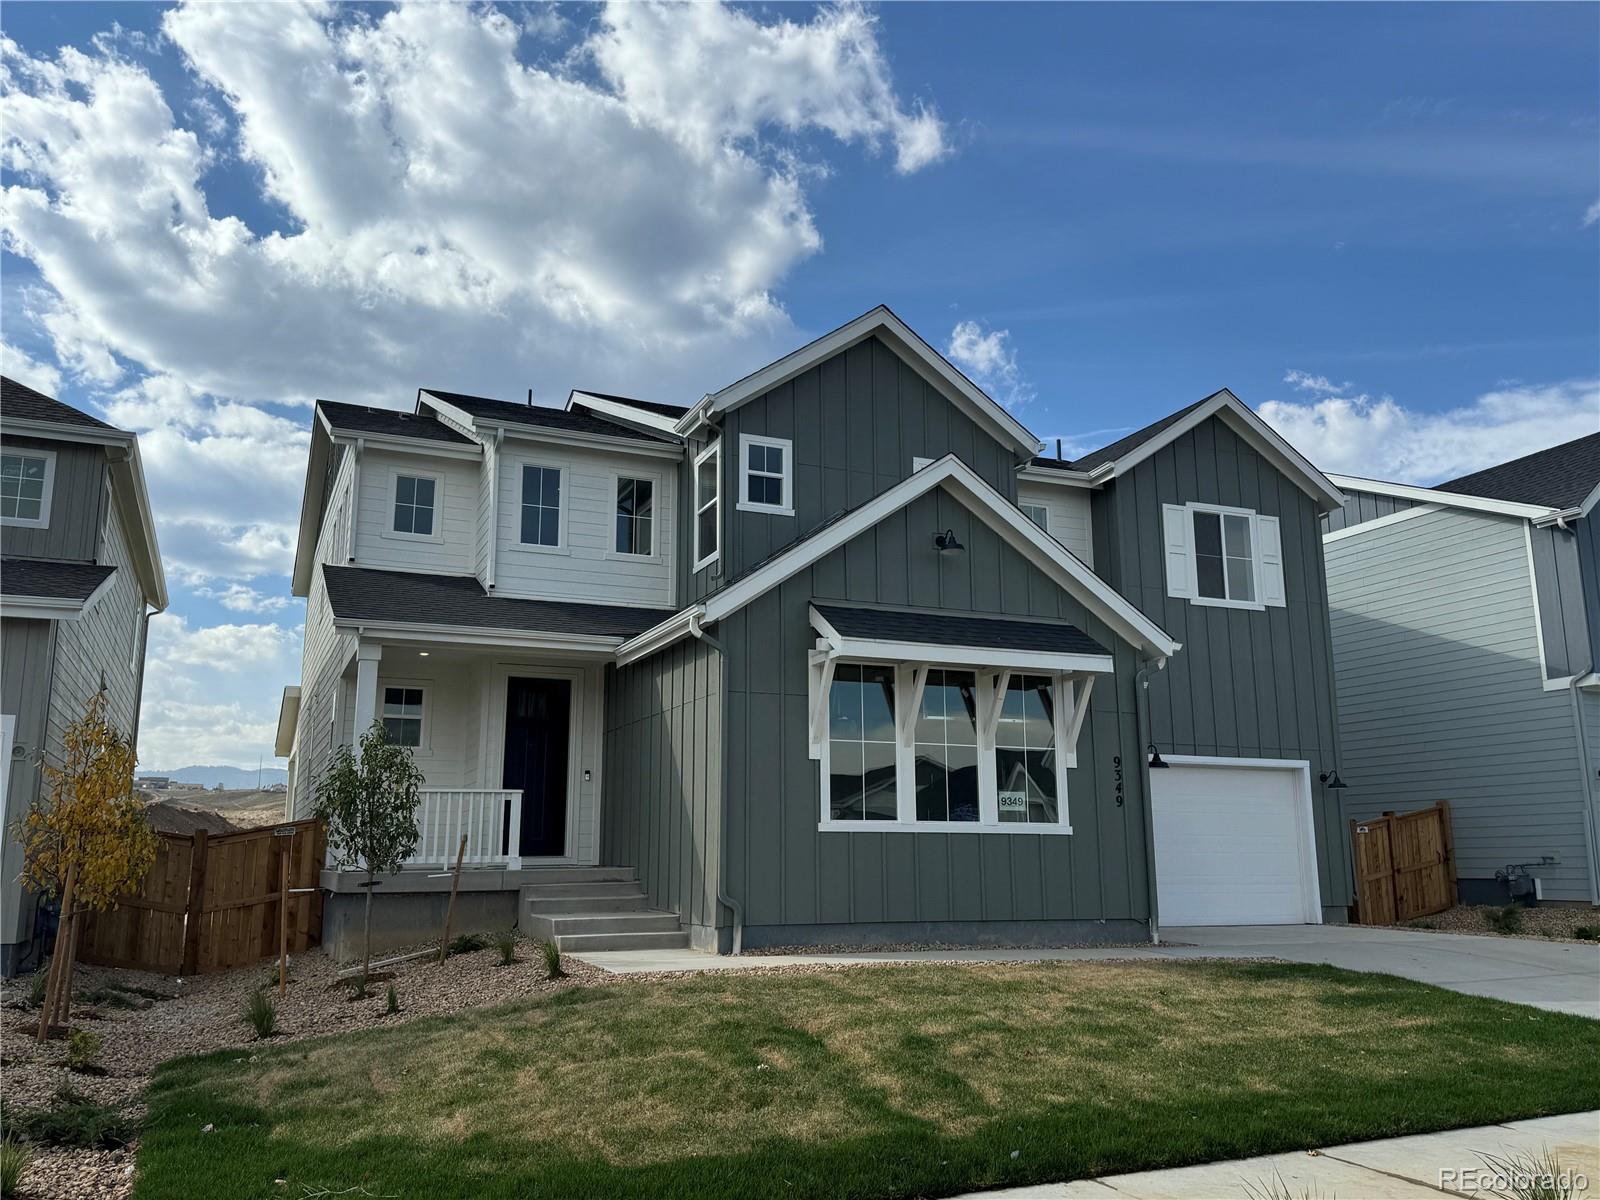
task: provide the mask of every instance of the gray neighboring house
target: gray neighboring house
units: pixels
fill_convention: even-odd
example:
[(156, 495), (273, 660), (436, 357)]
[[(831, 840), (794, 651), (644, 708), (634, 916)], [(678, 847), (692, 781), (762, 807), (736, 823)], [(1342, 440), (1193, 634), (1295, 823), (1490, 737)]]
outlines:
[[(999, 943), (1144, 939), (1167, 925), (1341, 920), (1351, 899), (1345, 824), (1320, 779), (1336, 766), (1336, 717), (1318, 522), (1344, 495), (1228, 391), (1220, 391), (1080, 460), (1042, 457), (1040, 440), (882, 306), (687, 407), (575, 390), (562, 410), (423, 389), (409, 413), (323, 402), (315, 410), (294, 586), (308, 601), (302, 681), (284, 692), (277, 750), (290, 759), (289, 814), (307, 814), (332, 752), (375, 720), (415, 751), (426, 776), (417, 856), (379, 891), (381, 937), (396, 945), (438, 928), (448, 881), (435, 878), (467, 834), (468, 873), (456, 919), (487, 928), (512, 922), (573, 949), (689, 944), (702, 949), (917, 939)], [(340, 955), (354, 946), (360, 875), (328, 869), (324, 944)]]
[(1335, 475), (1349, 501), (1328, 517), (1324, 536), (1344, 755), (1345, 808), (1352, 820), (1449, 801), (1452, 809), (1460, 893), (1469, 902), (1505, 902), (1509, 892), (1497, 875), (1531, 876), (1545, 900), (1600, 904), (1600, 602), (1600, 432), (1427, 489)]
[(21, 848), (10, 827), (33, 805), (41, 786), (40, 758), (60, 759), (63, 731), (102, 685), (109, 694), (108, 716), (137, 742), (148, 617), (166, 607), (167, 593), (136, 437), (8, 378), (0, 378), (0, 808), (3, 812), (3, 872), (0, 876), (0, 968), (7, 977), (33, 960), (36, 904), (17, 881), (22, 866)]

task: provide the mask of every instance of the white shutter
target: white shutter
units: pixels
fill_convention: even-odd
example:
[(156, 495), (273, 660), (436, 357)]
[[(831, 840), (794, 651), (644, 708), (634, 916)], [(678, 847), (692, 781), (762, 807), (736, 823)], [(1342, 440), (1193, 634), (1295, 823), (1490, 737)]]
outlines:
[(1172, 597), (1189, 599), (1195, 596), (1193, 561), (1191, 550), (1192, 524), (1188, 509), (1182, 505), (1163, 504), (1167, 594)]
[(1255, 521), (1257, 544), (1259, 548), (1260, 573), (1259, 590), (1262, 602), (1267, 606), (1286, 607), (1285, 587), (1279, 521), (1276, 517), (1257, 515)]

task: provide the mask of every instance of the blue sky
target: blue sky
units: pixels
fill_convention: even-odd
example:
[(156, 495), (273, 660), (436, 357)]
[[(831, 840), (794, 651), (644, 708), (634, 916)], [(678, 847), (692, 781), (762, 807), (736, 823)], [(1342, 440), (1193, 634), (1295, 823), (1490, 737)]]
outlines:
[(300, 607), (286, 583), (311, 397), (406, 406), (419, 384), (558, 402), (573, 385), (686, 402), (882, 300), (953, 357), (1040, 435), (1084, 450), (1227, 384), (1327, 468), (1428, 483), (1600, 427), (1600, 13), (1594, 5), (893, 5), (882, 7), (364, 9), (314, 16), (285, 4), (177, 11), (153, 5), (33, 3), (4, 9), (5, 241), (0, 294), (6, 369), (142, 434), (175, 601), (155, 626), (143, 755), (156, 768), (197, 760), (250, 764), (268, 742), (279, 688), (297, 678)]

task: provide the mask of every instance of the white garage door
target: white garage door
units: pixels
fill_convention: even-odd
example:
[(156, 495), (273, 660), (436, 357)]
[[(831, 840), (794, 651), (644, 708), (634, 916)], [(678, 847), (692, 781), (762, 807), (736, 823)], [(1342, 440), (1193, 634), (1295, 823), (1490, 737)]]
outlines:
[(1174, 757), (1169, 769), (1151, 771), (1159, 916), (1162, 926), (1303, 923), (1320, 921), (1314, 854), (1311, 849), (1303, 769), (1275, 766), (1200, 765), (1204, 761)]

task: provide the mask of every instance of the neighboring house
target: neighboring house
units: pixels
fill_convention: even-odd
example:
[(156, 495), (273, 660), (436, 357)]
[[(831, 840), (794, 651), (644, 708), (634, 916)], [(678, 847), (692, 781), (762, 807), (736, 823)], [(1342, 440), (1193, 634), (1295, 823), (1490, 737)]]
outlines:
[(1465, 901), (1504, 902), (1509, 893), (1497, 875), (1536, 877), (1545, 900), (1600, 902), (1600, 676), (1600, 513), (1600, 439), (1598, 433), (1430, 488), (1334, 476), (1349, 501), (1328, 519), (1324, 536), (1339, 696), (1347, 816), (1356, 819), (1450, 802), (1460, 894)]
[[(416, 866), (381, 888), (380, 936), (397, 944), (437, 930), (449, 880), (434, 878), (467, 833), (470, 874), (456, 915), (485, 926), (513, 920), (570, 948), (689, 943), (702, 948), (919, 939), (994, 942), (1143, 939), (1167, 924), (1339, 919), (1350, 899), (1345, 825), (1317, 779), (1334, 768), (1336, 727), (1317, 519), (1343, 495), (1227, 391), (1077, 462), (1039, 458), (1039, 440), (882, 307), (686, 408), (577, 390), (562, 410), (421, 390), (412, 413), (320, 402), (314, 420), (294, 585), (308, 601), (302, 682), (284, 693), (277, 752), (290, 757), (289, 814), (306, 815), (332, 752), (377, 719), (416, 755), (426, 777)], [(327, 871), (326, 945), (347, 950), (360, 899), (355, 873)], [(1147, 768), (1151, 743), (1170, 767)]]
[(99, 688), (107, 689), (109, 719), (137, 742), (148, 616), (166, 607), (167, 593), (136, 437), (10, 379), (0, 377), (0, 805), (5, 833), (0, 897), (0, 968), (8, 976), (29, 963), (34, 947), (36, 904), (17, 881), (23, 866), (21, 848), (12, 831), (40, 794), (40, 758), (60, 761), (63, 732)]

